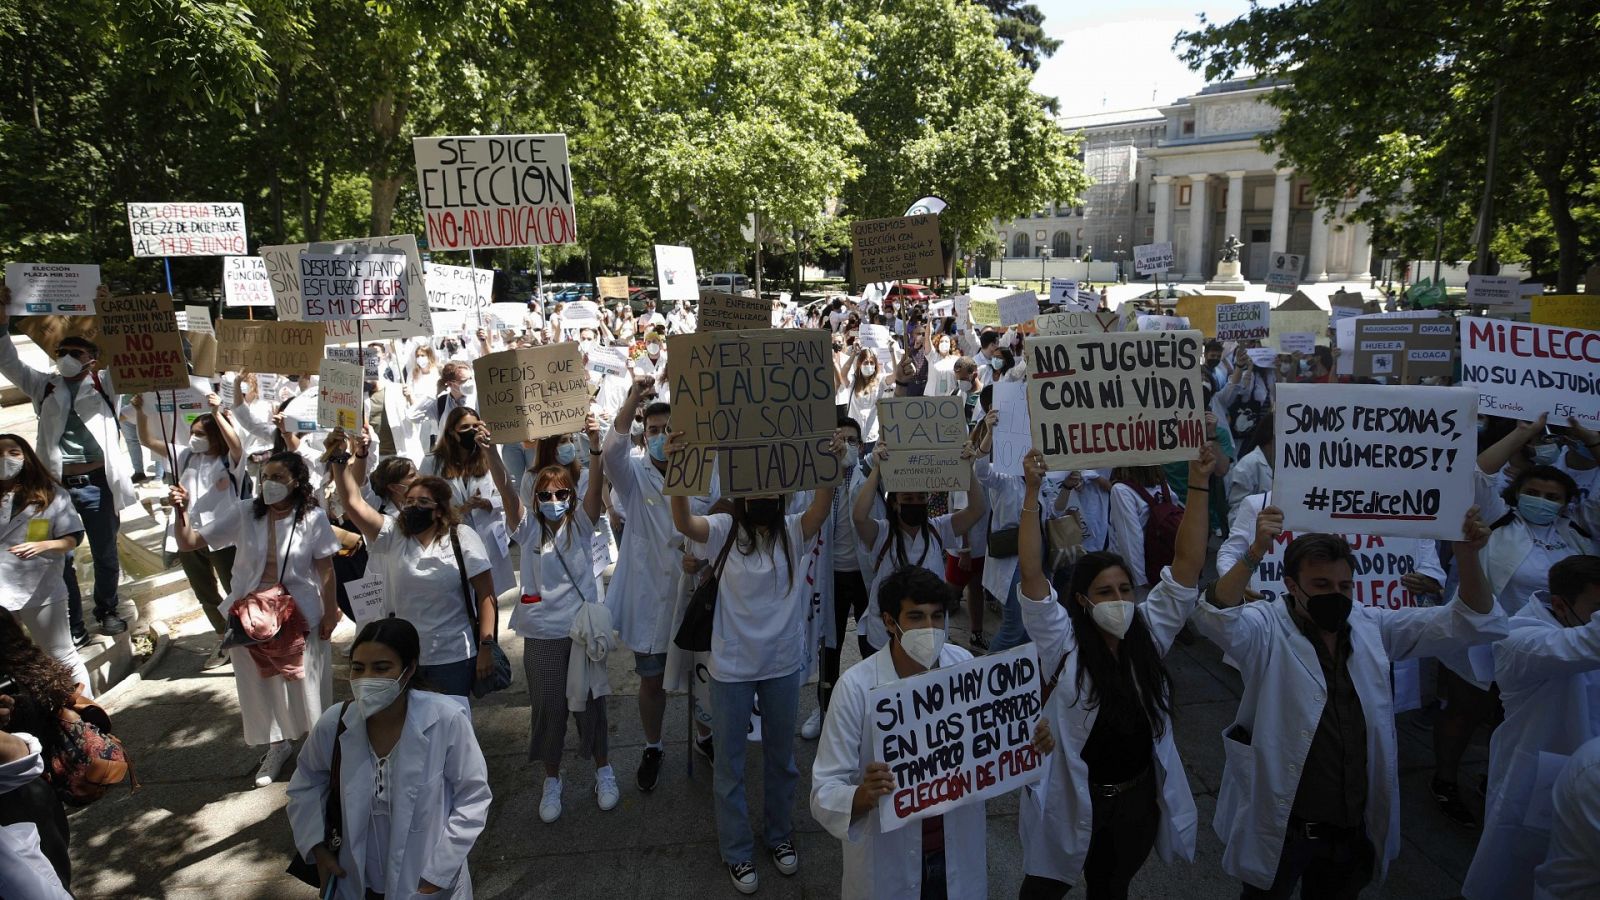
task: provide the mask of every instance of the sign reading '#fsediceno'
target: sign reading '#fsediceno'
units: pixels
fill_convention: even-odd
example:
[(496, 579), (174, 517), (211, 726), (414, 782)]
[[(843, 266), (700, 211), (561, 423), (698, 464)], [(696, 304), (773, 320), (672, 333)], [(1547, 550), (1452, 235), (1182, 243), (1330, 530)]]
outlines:
[(136, 257), (245, 255), (248, 251), (243, 205), (239, 203), (127, 203), (127, 209), (133, 250)]
[(415, 138), (413, 142), (429, 248), (433, 251), (568, 244), (577, 241), (572, 181), (565, 134), (532, 135), (472, 136)]

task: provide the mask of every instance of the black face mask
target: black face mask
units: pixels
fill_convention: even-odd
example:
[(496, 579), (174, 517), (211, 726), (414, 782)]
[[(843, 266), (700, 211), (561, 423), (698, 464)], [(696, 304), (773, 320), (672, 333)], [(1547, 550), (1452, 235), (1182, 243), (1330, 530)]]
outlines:
[(419, 534), (429, 528), (435, 521), (435, 509), (430, 507), (410, 506), (400, 510), (399, 525), (401, 532), (409, 536)]
[(761, 526), (774, 531), (781, 526), (784, 513), (783, 499), (778, 498), (747, 499), (745, 507), (748, 523), (752, 526)]
[(478, 448), (477, 431), (458, 431), (453, 433), (457, 441), (460, 446), (469, 453), (473, 452)]
[(898, 508), (900, 521), (908, 527), (919, 528), (927, 523), (927, 503), (901, 503)]
[(1323, 631), (1336, 632), (1346, 625), (1352, 606), (1352, 600), (1348, 595), (1331, 592), (1307, 596), (1303, 603), (1309, 618)]

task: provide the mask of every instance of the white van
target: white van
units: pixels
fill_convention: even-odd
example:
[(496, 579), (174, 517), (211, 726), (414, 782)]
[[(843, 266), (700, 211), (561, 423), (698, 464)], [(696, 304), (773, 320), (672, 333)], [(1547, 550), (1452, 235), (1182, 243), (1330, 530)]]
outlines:
[(744, 274), (730, 273), (716, 273), (705, 277), (700, 280), (699, 285), (702, 290), (707, 290), (741, 294), (751, 288), (749, 280)]

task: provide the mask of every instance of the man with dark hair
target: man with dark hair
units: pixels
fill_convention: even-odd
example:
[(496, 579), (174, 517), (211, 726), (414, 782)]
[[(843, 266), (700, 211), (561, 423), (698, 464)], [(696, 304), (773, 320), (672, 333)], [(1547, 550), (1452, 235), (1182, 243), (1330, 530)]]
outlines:
[[(1284, 555), (1284, 602), (1242, 603), (1245, 578), (1223, 578), (1194, 613), (1192, 623), (1235, 661), (1246, 688), (1235, 721), (1224, 734), (1225, 765), (1213, 825), (1225, 844), (1223, 869), (1244, 882), (1242, 898), (1288, 898), (1303, 879), (1310, 896), (1354, 899), (1377, 872), (1380, 879), (1399, 849), (1398, 768), (1390, 663), (1499, 639), (1506, 634), (1505, 618), (1486, 591), (1462, 590), (1456, 600), (1443, 606), (1384, 610), (1352, 605), (1355, 556), (1343, 536), (1307, 533), (1291, 542)], [(1463, 527), (1467, 539), (1454, 545), (1461, 570), (1478, 570), (1478, 554), (1490, 534), (1472, 508)], [(1256, 520), (1258, 546), (1269, 546), (1283, 527), (1282, 513), (1269, 507)], [(1254, 572), (1260, 560), (1247, 556), (1235, 566)]]
[[(131, 459), (121, 440), (118, 396), (108, 373), (98, 369), (98, 347), (89, 339), (68, 335), (55, 348), (56, 371), (40, 371), (21, 361), (11, 340), (0, 340), (0, 371), (33, 401), (38, 418), (35, 449), (49, 471), (62, 481), (84, 525), (94, 562), (94, 613), (102, 634), (115, 635), (127, 631), (127, 623), (117, 614), (120, 565), (116, 543), (121, 509), (138, 501), (131, 479)], [(63, 575), (68, 591), (68, 609), (74, 641), (80, 645), (87, 639), (76, 574), (70, 552), (65, 559)], [(10, 322), (3, 305), (9, 302), (9, 292), (0, 288), (0, 333)]]
[[(1469, 900), (1533, 898), (1534, 871), (1547, 857), (1550, 832), (1528, 824), (1543, 756), (1568, 757), (1600, 734), (1600, 557), (1588, 555), (1567, 556), (1549, 569), (1549, 591), (1537, 591), (1510, 621), (1510, 635), (1494, 646), (1495, 678), (1505, 710), (1505, 721), (1494, 731), (1491, 741), (1485, 826), (1461, 893)], [(1461, 593), (1474, 590), (1489, 596), (1491, 589), (1482, 571), (1463, 568)]]

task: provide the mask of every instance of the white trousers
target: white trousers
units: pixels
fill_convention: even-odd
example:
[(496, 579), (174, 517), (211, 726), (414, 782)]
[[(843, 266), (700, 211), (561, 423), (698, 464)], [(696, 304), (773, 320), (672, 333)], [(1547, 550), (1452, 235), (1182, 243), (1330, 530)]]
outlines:
[(93, 693), (88, 672), (71, 636), (67, 600), (63, 598), (37, 605), (28, 606), (13, 612), (35, 642), (48, 655), (70, 669), (75, 680), (84, 686), (84, 696), (92, 698)]
[(312, 631), (306, 638), (303, 677), (292, 682), (280, 676), (262, 677), (258, 672), (254, 661), (246, 648), (236, 646), (230, 650), (243, 726), (245, 742), (250, 745), (262, 745), (279, 741), (303, 738), (332, 701), (331, 645)]

